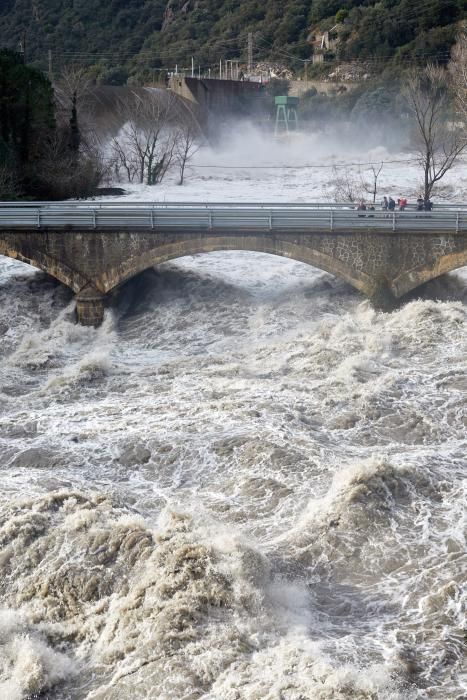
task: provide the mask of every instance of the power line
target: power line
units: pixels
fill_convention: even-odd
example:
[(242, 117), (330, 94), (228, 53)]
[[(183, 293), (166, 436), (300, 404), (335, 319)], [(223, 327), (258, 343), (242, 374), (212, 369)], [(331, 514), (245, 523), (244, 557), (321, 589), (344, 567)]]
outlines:
[(335, 163), (323, 165), (323, 164), (318, 165), (314, 164), (298, 165), (293, 166), (289, 165), (208, 165), (194, 164), (190, 167), (197, 168), (230, 169), (317, 169), (327, 169), (332, 168), (372, 166), (395, 164), (404, 164), (417, 163), (419, 162), (417, 158), (412, 158), (408, 159), (404, 159), (383, 161), (380, 160), (372, 162), (355, 162)]
[[(139, 57), (162, 58), (176, 58), (183, 54), (190, 55), (195, 51), (194, 47), (188, 47), (182, 51), (181, 49), (167, 50), (160, 54), (154, 53), (150, 48), (137, 51), (70, 51), (55, 49), (53, 54), (70, 57), (74, 56), (79, 57), (110, 57), (127, 58), (135, 56)], [(225, 47), (235, 44), (240, 45), (248, 37), (248, 33), (243, 33), (232, 39), (214, 39), (212, 44), (207, 44), (201, 49), (204, 51), (210, 51)]]
[[(259, 34), (258, 40), (265, 44), (277, 54), (290, 58), (298, 62), (304, 63), (309, 62), (310, 58), (304, 59), (297, 55), (277, 48), (270, 42), (260, 35)], [(340, 63), (353, 63), (361, 65), (368, 64), (381, 65), (387, 62), (390, 57), (389, 56), (385, 58), (374, 57), (374, 58), (339, 60)], [(412, 56), (420, 58), (424, 58), (428, 57), (435, 58), (450, 58), (450, 52), (446, 51), (430, 52), (417, 51), (412, 53)], [(416, 58), (406, 57), (400, 57), (398, 60), (403, 63), (417, 63)]]

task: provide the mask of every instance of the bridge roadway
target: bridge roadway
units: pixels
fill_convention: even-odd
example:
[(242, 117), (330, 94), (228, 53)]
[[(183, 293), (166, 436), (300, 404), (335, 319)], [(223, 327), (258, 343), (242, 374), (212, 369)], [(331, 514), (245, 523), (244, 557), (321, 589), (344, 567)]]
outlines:
[(357, 211), (347, 204), (215, 203), (120, 203), (87, 201), (58, 203), (0, 203), (0, 254), (34, 265), (69, 286), (76, 294), (78, 320), (85, 325), (98, 325), (103, 318), (105, 297), (125, 281), (147, 268), (177, 257), (221, 250), (248, 250), (284, 256), (307, 263), (344, 279), (365, 294), (380, 308), (393, 308), (404, 294), (433, 278), (467, 264), (467, 206), (440, 205), (433, 212), (418, 212), (412, 207), (403, 212)]

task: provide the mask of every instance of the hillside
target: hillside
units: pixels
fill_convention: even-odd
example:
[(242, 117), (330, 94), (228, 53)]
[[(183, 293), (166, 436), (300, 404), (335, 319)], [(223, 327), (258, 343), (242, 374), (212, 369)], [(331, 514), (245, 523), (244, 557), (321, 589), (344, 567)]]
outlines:
[(270, 61), (283, 64), (299, 74), (303, 71), (304, 61), (312, 58), (312, 36), (320, 38), (327, 30), (334, 32), (334, 41), (325, 59), (362, 60), (379, 71), (384, 67), (431, 60), (446, 61), (456, 33), (456, 23), (466, 16), (467, 0), (381, 0), (377, 3), (364, 0), (271, 0), (267, 3), (257, 0), (102, 0), (2, 0), (0, 7), (0, 46), (15, 48), (25, 43), (27, 59), (45, 69), (48, 61), (48, 50), (52, 50), (52, 69), (58, 71), (63, 63), (85, 64), (98, 82), (116, 84), (157, 80), (164, 70), (185, 69), (191, 65), (191, 56), (203, 72), (218, 70), (219, 60), (239, 59), (246, 63), (248, 31), (254, 34), (254, 61)]

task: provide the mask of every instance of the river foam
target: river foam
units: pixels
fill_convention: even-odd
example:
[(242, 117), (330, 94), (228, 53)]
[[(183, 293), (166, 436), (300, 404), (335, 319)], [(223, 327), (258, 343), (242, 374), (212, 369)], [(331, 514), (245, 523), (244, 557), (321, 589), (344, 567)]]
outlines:
[(191, 257), (150, 271), (129, 282), (114, 301), (100, 330), (74, 326), (69, 292), (24, 266), (1, 260), (0, 277), (1, 379), (0, 448), (3, 490), (0, 499), (0, 692), (10, 700), (25, 700), (39, 694), (52, 700), (159, 698), (163, 700), (299, 700), (407, 700), (412, 698), (461, 699), (467, 688), (462, 669), (465, 557), (464, 508), (466, 401), (465, 278), (459, 275), (432, 282), (422, 295), (391, 314), (380, 314), (344, 283), (299, 263), (240, 252)]

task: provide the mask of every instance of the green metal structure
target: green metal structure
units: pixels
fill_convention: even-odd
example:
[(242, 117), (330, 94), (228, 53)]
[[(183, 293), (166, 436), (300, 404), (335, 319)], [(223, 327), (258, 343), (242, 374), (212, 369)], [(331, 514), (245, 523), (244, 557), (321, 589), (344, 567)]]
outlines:
[(299, 101), (299, 97), (281, 96), (275, 96), (276, 113), (275, 128), (274, 134), (277, 136), (298, 131), (298, 123), (297, 108)]

